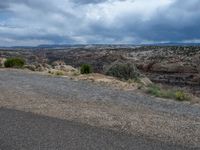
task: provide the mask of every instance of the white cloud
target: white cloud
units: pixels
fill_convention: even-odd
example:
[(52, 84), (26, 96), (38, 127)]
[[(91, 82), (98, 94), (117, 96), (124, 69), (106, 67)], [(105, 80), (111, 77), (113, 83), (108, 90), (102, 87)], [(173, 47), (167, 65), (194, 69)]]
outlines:
[[(20, 40), (33, 39), (39, 43), (43, 42), (62, 43), (66, 40), (66, 43), (132, 43), (141, 43), (145, 41), (160, 41), (181, 40), (179, 41), (194, 39), (200, 39), (198, 32), (195, 34), (192, 29), (200, 25), (200, 21), (197, 21), (200, 16), (200, 9), (197, 9), (200, 4), (199, 0), (187, 0), (183, 1), (179, 0), (98, 0), (49, 0), (36, 0), (32, 1), (22, 0), (17, 1), (13, 0), (7, 0), (9, 1), (0, 2), (0, 9), (5, 12), (9, 12), (11, 15), (3, 17), (7, 19), (0, 18), (0, 33), (1, 37), (15, 39), (18, 44)], [(59, 40), (55, 39), (59, 36)], [(27, 44), (31, 44), (29, 41)]]

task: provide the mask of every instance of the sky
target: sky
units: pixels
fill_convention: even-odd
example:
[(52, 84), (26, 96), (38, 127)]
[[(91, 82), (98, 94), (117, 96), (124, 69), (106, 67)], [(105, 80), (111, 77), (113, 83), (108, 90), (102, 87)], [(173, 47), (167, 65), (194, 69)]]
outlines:
[(46, 44), (141, 44), (164, 43), (171, 42), (194, 43), (200, 43), (200, 0), (0, 0), (0, 46), (34, 46)]

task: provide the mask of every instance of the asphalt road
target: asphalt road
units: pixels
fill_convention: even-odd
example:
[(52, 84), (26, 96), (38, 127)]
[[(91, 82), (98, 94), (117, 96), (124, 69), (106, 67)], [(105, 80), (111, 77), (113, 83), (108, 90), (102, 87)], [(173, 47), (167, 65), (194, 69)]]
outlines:
[[(74, 81), (67, 78), (47, 76), (36, 73), (32, 73), (20, 70), (14, 70), (0, 69), (0, 150), (49, 150), (82, 149), (96, 149), (112, 149), (116, 150), (120, 149), (149, 150), (191, 150), (189, 146), (200, 147), (200, 111), (199, 106), (167, 100), (160, 100), (147, 96), (138, 94), (132, 91), (124, 91), (85, 81)], [(26, 112), (34, 112), (41, 115), (32, 114)], [(74, 120), (75, 122), (68, 120)]]
[(130, 149), (139, 150), (185, 150), (193, 149), (187, 147), (176, 145), (172, 145), (168, 143), (164, 143), (159, 141), (155, 141), (147, 138), (143, 136), (137, 136), (120, 133), (105, 129), (93, 127), (86, 125), (68, 121), (48, 117), (40, 116), (31, 113), (27, 113), (20, 111), (12, 110), (10, 109), (0, 108), (0, 149), (3, 150), (68, 150), (66, 149), (73, 150), (73, 149), (80, 150), (99, 150), (97, 149), (104, 150), (115, 150), (122, 149), (126, 150)]

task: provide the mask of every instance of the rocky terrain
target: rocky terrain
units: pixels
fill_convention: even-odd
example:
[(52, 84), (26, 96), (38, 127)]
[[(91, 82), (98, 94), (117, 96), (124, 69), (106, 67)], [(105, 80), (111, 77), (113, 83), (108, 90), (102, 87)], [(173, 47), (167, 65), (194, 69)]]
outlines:
[(0, 50), (0, 59), (11, 57), (21, 57), (25, 58), (29, 65), (34, 69), (41, 71), (49, 67), (49, 64), (51, 64), (55, 61), (59, 60), (64, 62), (68, 65), (75, 67), (79, 67), (83, 64), (91, 64), (93, 68), (95, 73), (105, 73), (106, 68), (113, 63), (120, 60), (121, 61), (134, 63), (140, 71), (152, 80), (153, 82), (160, 83), (171, 86), (175, 86), (185, 88), (186, 90), (190, 90), (193, 94), (200, 95), (200, 47), (196, 46), (148, 46), (132, 47), (98, 46), (85, 46), (81, 47), (69, 47), (57, 49), (38, 48), (34, 49), (12, 50), (7, 49), (5, 50)]

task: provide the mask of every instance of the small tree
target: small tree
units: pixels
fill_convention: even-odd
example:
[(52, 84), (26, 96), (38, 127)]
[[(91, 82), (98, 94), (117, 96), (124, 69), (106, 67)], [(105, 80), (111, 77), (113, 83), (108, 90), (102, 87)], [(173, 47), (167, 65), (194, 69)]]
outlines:
[(91, 66), (87, 64), (83, 64), (81, 67), (81, 71), (80, 69), (81, 73), (82, 74), (88, 74), (92, 73), (92, 67)]
[(7, 59), (4, 63), (4, 66), (7, 68), (22, 68), (25, 64), (25, 60), (20, 58), (11, 58)]

